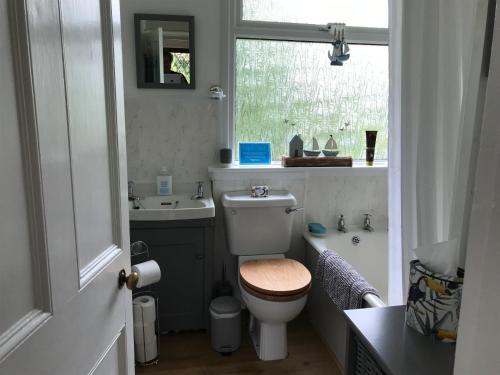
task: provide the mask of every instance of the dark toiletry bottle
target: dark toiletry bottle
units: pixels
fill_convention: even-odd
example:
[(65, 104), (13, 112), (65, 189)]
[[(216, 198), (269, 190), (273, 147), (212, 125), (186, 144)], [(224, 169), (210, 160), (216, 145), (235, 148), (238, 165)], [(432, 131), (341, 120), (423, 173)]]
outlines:
[(366, 161), (367, 165), (372, 166), (373, 164), (375, 152), (376, 139), (377, 135), (377, 131), (366, 131)]
[(220, 149), (220, 163), (224, 165), (230, 165), (232, 162), (232, 149), (228, 148), (222, 148), (224, 149)]

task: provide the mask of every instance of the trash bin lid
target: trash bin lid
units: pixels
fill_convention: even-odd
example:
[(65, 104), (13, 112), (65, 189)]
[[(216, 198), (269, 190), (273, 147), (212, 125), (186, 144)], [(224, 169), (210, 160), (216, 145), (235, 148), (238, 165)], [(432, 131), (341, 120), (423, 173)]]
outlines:
[(213, 313), (220, 314), (231, 314), (238, 313), (241, 309), (241, 305), (239, 300), (231, 296), (223, 296), (215, 298), (210, 305), (210, 309)]

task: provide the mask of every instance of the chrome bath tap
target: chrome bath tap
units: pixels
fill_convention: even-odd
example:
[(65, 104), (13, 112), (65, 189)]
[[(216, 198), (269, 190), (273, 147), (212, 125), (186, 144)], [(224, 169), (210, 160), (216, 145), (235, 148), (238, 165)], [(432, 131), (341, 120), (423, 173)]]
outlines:
[(372, 227), (370, 217), (373, 215), (369, 214), (364, 214), (365, 216), (363, 223), (363, 229), (370, 232), (374, 231), (374, 228)]
[(341, 214), (338, 221), (337, 229), (342, 232), (347, 233), (347, 230), (343, 214)]

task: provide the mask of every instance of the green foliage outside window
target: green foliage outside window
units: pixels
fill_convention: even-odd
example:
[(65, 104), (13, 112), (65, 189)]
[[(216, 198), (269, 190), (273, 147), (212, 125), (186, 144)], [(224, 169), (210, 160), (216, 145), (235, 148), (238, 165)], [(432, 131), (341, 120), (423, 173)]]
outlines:
[(190, 54), (188, 53), (172, 53), (173, 57), (171, 68), (174, 72), (177, 72), (183, 74), (189, 85), (190, 81), (190, 64), (189, 60)]

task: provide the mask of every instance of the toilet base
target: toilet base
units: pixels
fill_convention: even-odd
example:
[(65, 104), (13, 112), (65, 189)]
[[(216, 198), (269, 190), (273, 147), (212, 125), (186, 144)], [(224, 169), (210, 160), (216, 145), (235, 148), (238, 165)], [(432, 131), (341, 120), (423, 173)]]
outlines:
[(269, 323), (261, 322), (252, 315), (250, 315), (249, 333), (256, 352), (260, 360), (266, 361), (277, 360), (281, 360), (287, 358), (288, 354), (287, 345), (287, 336), (286, 323)]

